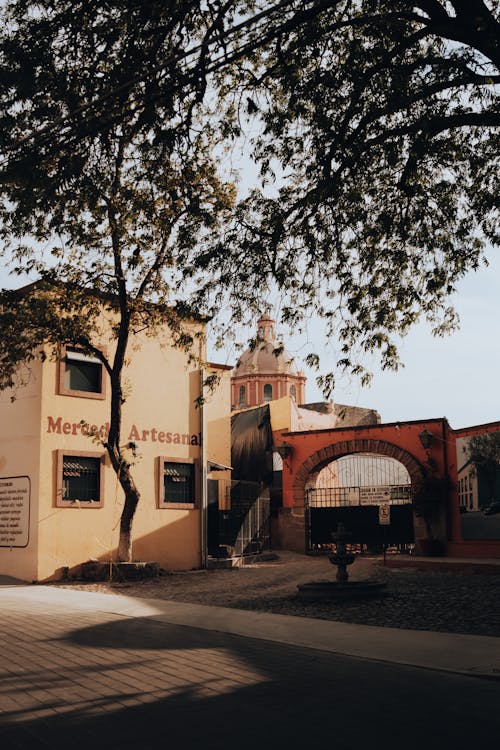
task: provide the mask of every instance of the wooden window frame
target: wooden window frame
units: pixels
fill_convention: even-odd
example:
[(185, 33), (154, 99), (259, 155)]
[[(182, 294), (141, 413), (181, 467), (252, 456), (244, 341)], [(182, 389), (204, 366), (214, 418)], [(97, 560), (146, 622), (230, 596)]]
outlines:
[[(105, 459), (105, 454), (101, 452), (76, 450), (70, 449), (61, 449), (56, 451), (56, 480), (55, 503), (56, 507), (63, 508), (102, 508), (104, 504)], [(95, 458), (100, 460), (99, 489), (99, 501), (76, 501), (62, 499), (63, 485), (63, 469), (64, 457), (72, 457)]]
[(106, 397), (106, 371), (102, 362), (99, 363), (101, 369), (100, 384), (100, 391), (84, 391), (65, 388), (65, 377), (66, 371), (67, 353), (73, 351), (84, 354), (78, 347), (64, 346), (61, 357), (58, 361), (58, 395), (99, 400), (104, 400)]
[[(200, 508), (200, 494), (201, 488), (200, 473), (199, 469), (200, 463), (198, 459), (187, 457), (158, 456), (157, 461), (157, 483), (158, 487), (157, 500), (157, 507), (160, 509), (169, 509), (194, 510)], [(194, 476), (194, 503), (182, 503), (165, 501), (164, 494), (164, 465), (166, 462), (171, 463), (188, 464), (193, 466)]]

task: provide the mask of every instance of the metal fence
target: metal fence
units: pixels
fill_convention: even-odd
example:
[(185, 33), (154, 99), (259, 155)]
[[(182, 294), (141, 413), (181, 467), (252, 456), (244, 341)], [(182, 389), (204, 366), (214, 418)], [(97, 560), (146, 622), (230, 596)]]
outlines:
[(337, 507), (378, 505), (382, 503), (397, 504), (408, 504), (412, 501), (411, 485), (405, 484), (403, 485), (385, 485), (369, 487), (360, 486), (350, 487), (335, 487), (313, 488), (306, 490), (306, 504), (310, 507)]
[[(305, 510), (306, 547), (309, 551), (326, 548), (332, 545), (332, 534), (336, 529), (339, 522), (343, 523), (350, 535), (351, 543), (359, 545), (370, 545), (393, 544), (403, 546), (414, 543), (414, 536), (411, 485), (384, 485), (372, 487), (349, 487), (315, 488), (306, 490)], [(379, 523), (379, 507), (382, 503), (390, 505), (390, 524), (386, 526)]]
[(257, 483), (239, 481), (209, 480), (213, 482), (209, 487), (208, 524), (208, 540), (209, 554), (213, 556), (239, 556), (259, 553), (270, 548), (270, 505), (269, 492)]

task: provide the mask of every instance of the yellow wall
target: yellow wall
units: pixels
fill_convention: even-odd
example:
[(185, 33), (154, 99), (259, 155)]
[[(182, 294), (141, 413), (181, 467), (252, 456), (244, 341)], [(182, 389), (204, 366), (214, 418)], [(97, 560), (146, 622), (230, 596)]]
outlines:
[(291, 428), (292, 412), (291, 414), (292, 406), (292, 400), (290, 396), (284, 396), (284, 397), (269, 402), (271, 423), (273, 431), (285, 430), (290, 430)]
[(231, 409), (230, 396), (231, 370), (225, 367), (210, 366), (209, 372), (215, 372), (219, 377), (219, 382), (214, 390), (206, 393), (206, 401), (205, 405), (207, 433), (207, 457), (209, 461), (213, 461), (221, 465), (230, 466), (231, 456)]
[[(207, 463), (214, 462), (220, 466), (231, 467), (231, 369), (225, 366), (218, 367), (213, 365), (208, 368), (208, 373), (214, 373), (218, 375), (220, 381), (215, 389), (206, 393), (205, 414), (207, 438), (207, 449), (206, 453)], [(231, 479), (231, 471), (217, 469), (208, 473), (208, 478), (218, 482), (218, 502), (220, 510), (230, 507), (230, 499), (229, 486)]]
[[(94, 558), (106, 560), (116, 553), (123, 496), (107, 457), (105, 467), (103, 507), (56, 507), (57, 450), (105, 452), (103, 447), (81, 432), (80, 421), (99, 427), (109, 421), (110, 388), (108, 382), (105, 400), (58, 394), (58, 363), (48, 361), (36, 365), (37, 379), (15, 404), (11, 404), (5, 393), (1, 398), (0, 477), (16, 474), (29, 474), (32, 478), (32, 531), (28, 550), (14, 550), (9, 559), (8, 550), (0, 549), (0, 573), (13, 575), (26, 580), (44, 580), (61, 577), (64, 568), (75, 569), (83, 562)], [(201, 410), (194, 405), (200, 390), (200, 371), (196, 362), (189, 363), (187, 354), (155, 339), (143, 337), (133, 342), (125, 374), (127, 398), (123, 408), (122, 446), (132, 441), (136, 444), (137, 458), (131, 471), (142, 496), (132, 526), (133, 560), (154, 561), (167, 569), (188, 569), (199, 567), (201, 560), (200, 509), (158, 508), (158, 473), (159, 457), (201, 460)], [(224, 377), (207, 405), (207, 419), (214, 442), (211, 450), (207, 447), (208, 458), (227, 465), (230, 461), (229, 410), (229, 379)], [(19, 437), (6, 436), (5, 425), (16, 421)], [(199, 504), (201, 482), (197, 482)], [(225, 409), (225, 418), (219, 415)]]
[[(40, 393), (42, 367), (40, 362), (34, 362), (30, 367), (30, 376), (28, 384), (16, 392), (10, 391), (0, 392), (0, 485), (0, 509), (5, 526), (11, 523), (10, 501), (7, 496), (9, 483), (29, 486), (29, 497), (24, 498), (29, 508), (29, 528), (24, 529), (24, 518), (21, 524), (28, 543), (26, 547), (10, 547), (0, 540), (0, 573), (28, 580), (36, 579), (38, 498), (39, 490), (38, 478), (39, 466), (39, 431), (41, 404)], [(24, 480), (11, 480), (16, 477), (29, 477), (29, 484)]]

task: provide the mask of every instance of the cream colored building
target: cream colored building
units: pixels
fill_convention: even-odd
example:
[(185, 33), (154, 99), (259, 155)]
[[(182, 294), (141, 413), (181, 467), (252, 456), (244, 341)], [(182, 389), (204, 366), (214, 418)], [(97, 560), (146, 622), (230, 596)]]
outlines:
[[(31, 364), (29, 382), (12, 397), (12, 392), (0, 392), (0, 573), (33, 582), (61, 578), (66, 568), (73, 572), (88, 559), (115, 560), (123, 495), (100, 439), (105, 438), (110, 408), (110, 389), (101, 363), (69, 347), (59, 361), (39, 360)], [(212, 469), (218, 470), (214, 477), (230, 478), (230, 472), (220, 470), (230, 465), (230, 369), (214, 365), (221, 377), (218, 387), (208, 395), (204, 408), (195, 407), (203, 374), (196, 362), (190, 362), (186, 353), (172, 346), (165, 331), (155, 338), (135, 337), (130, 348), (130, 360), (125, 369), (127, 399), (123, 409), (122, 441), (133, 459), (133, 475), (141, 494), (132, 527), (133, 561), (157, 561), (162, 567), (173, 570), (199, 568), (205, 556), (204, 511), (206, 479)], [(112, 350), (112, 343), (106, 340), (102, 342)]]

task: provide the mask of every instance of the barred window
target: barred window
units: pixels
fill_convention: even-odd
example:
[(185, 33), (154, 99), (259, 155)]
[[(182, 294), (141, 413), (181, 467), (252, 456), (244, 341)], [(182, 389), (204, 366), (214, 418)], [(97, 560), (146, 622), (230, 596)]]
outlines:
[(194, 503), (194, 468), (193, 464), (184, 464), (165, 462), (164, 467), (164, 502), (183, 503)]
[(185, 460), (178, 460), (161, 457), (159, 460), (159, 486), (160, 490), (159, 507), (195, 508), (197, 501), (197, 479), (196, 468), (197, 462), (191, 459)]
[(77, 453), (67, 453), (63, 451), (58, 451), (58, 472), (57, 495), (57, 504), (68, 506), (84, 504), (88, 506), (98, 507), (102, 504), (103, 490), (103, 458), (102, 454)]

